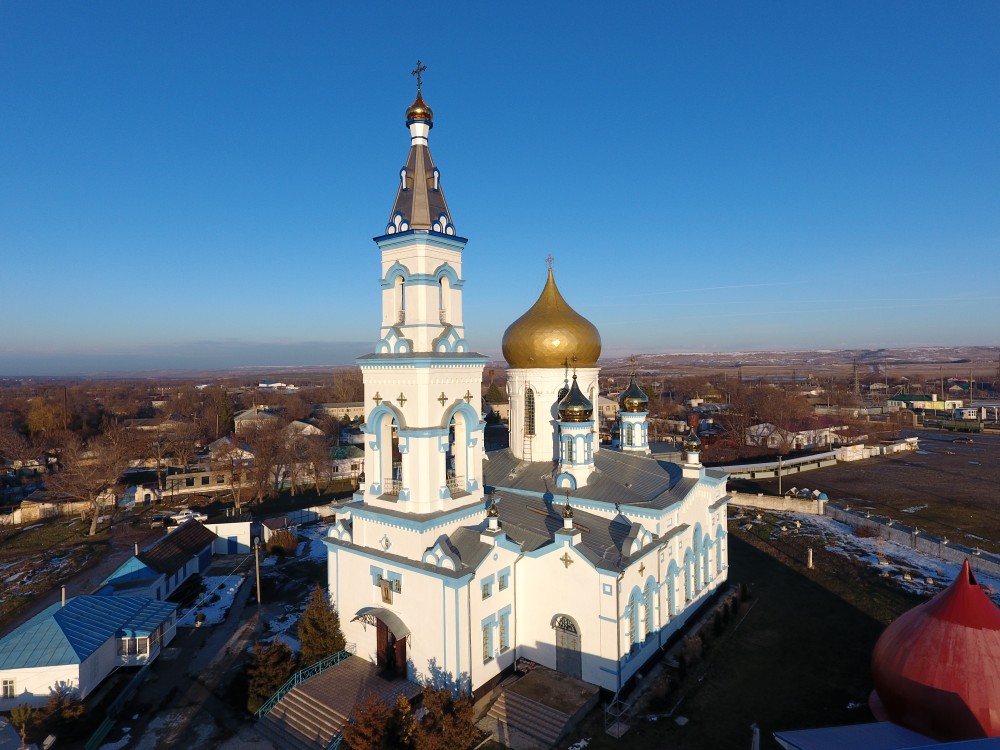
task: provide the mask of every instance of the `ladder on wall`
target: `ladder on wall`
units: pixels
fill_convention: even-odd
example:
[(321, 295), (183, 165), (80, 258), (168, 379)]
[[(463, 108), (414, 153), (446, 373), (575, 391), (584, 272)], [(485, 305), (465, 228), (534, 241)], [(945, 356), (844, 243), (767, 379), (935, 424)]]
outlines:
[(525, 463), (532, 463), (532, 449), (533, 435), (525, 434), (523, 439), (522, 454), (522, 461)]

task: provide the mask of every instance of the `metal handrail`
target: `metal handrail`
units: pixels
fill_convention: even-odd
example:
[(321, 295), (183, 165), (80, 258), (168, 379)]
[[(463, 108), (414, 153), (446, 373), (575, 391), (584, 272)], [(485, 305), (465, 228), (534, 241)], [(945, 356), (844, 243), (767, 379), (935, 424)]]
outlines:
[(445, 481), (450, 492), (464, 492), (466, 488), (465, 476), (449, 476)]
[(383, 483), (383, 490), (382, 494), (387, 495), (398, 496), (403, 488), (403, 482), (400, 480), (385, 480)]
[(347, 643), (344, 650), (323, 659), (298, 671), (289, 678), (276, 692), (256, 713), (256, 718), (261, 719), (277, 706), (286, 694), (306, 680), (324, 671), (330, 667), (348, 658), (356, 653), (356, 646), (352, 643)]

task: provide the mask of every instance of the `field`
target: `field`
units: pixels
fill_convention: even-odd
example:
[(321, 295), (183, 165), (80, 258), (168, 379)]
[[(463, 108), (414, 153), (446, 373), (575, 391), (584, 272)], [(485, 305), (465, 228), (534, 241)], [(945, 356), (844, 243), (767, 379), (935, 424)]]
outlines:
[[(1000, 552), (1000, 496), (995, 488), (1000, 486), (1000, 435), (974, 435), (972, 443), (954, 442), (956, 435), (946, 432), (921, 431), (903, 433), (920, 437), (920, 451), (834, 466), (784, 478), (783, 490), (795, 486), (822, 490), (833, 500), (849, 503), (853, 507), (869, 509), (875, 514), (884, 515), (937, 536), (989, 551)], [(743, 491), (777, 493), (777, 481), (730, 481), (730, 488)]]

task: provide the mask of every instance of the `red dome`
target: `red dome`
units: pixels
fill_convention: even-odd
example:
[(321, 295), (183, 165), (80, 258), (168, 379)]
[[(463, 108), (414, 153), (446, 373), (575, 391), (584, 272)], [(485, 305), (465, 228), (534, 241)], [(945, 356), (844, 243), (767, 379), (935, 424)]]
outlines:
[(884, 713), (889, 720), (942, 741), (955, 741), (1000, 736), (1000, 610), (980, 589), (967, 560), (961, 572), (949, 587), (929, 601), (910, 610), (886, 628), (875, 647), (872, 659), (872, 672), (875, 689), (872, 701), (874, 713)]

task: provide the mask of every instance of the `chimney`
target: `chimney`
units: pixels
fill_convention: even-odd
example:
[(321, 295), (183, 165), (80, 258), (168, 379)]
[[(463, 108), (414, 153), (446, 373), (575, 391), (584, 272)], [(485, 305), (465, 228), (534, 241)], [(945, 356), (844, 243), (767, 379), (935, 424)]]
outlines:
[(134, 542), (134, 555), (138, 557), (139, 551), (139, 547), (138, 542)]
[(66, 602), (66, 586), (62, 584), (61, 589), (61, 606), (65, 608)]

